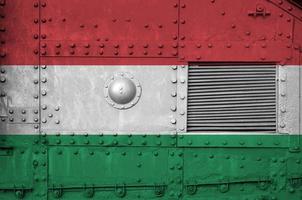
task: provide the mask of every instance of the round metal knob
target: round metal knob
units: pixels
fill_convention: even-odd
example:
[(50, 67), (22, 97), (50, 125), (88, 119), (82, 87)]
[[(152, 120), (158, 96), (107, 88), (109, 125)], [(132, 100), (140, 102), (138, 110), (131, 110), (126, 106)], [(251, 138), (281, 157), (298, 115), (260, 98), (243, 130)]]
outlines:
[(139, 100), (141, 95), (141, 91), (142, 89), (140, 84), (134, 77), (134, 76), (128, 73), (117, 73), (107, 80), (105, 84), (104, 92), (106, 100), (109, 104), (115, 108), (120, 109), (127, 109), (135, 105)]
[(109, 96), (112, 100), (113, 101), (118, 104), (126, 104), (133, 100), (136, 94), (136, 87), (133, 81), (132, 81), (128, 78), (124, 77), (120, 77), (113, 81), (109, 86), (108, 92)]

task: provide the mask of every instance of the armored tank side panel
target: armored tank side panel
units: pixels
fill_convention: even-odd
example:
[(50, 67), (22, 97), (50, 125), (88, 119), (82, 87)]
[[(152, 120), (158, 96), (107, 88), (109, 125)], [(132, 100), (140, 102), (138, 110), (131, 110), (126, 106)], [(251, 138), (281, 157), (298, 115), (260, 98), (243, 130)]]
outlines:
[(299, 0), (145, 0), (0, 0), (0, 199), (7, 200), (23, 199), (28, 200), (142, 199), (183, 200), (205, 199), (210, 200), (300, 200), (302, 196), (302, 68), (302, 6)]

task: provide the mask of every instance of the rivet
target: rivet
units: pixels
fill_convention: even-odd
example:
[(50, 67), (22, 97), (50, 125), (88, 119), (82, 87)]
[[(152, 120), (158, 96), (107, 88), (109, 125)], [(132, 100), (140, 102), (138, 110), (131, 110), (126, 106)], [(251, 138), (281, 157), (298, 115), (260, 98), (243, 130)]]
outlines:
[(41, 55), (45, 56), (47, 53), (45, 50), (42, 50), (41, 53)]
[(41, 82), (44, 83), (46, 83), (47, 82), (47, 78), (42, 78)]
[(37, 55), (39, 52), (36, 48), (33, 52), (35, 52), (33, 53)]
[(34, 39), (38, 39), (39, 37), (39, 35), (38, 34), (34, 34)]
[(171, 106), (171, 109), (170, 107), (171, 111), (175, 112), (177, 108), (175, 107), (177, 106)]
[(2, 83), (6, 82), (6, 78), (4, 77), (0, 77), (0, 82)]
[(177, 83), (177, 79), (174, 77), (172, 78), (171, 79), (172, 84), (173, 83)]

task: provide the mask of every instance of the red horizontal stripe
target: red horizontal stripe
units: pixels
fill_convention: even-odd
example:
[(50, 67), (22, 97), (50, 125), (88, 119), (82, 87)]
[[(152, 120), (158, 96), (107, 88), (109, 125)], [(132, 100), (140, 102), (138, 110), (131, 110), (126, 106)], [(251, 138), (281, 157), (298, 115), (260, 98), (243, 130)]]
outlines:
[(275, 0), (259, 2), (244, 0), (233, 0), (231, 4), (228, 0), (212, 1), (188, 0), (151, 0), (147, 1), (137, 0), (128, 1), (124, 0), (117, 1), (107, 0), (92, 0), (88, 3), (80, 0), (47, 0), (43, 1), (29, 0), (24, 1), (10, 0), (0, 4), (0, 35), (1, 41), (0, 48), (0, 64), (26, 65), (41, 64), (62, 64), (79, 65), (83, 64), (102, 65), (120, 65), (143, 64), (155, 65), (178, 64), (186, 64), (190, 62), (237, 62), (260, 63), (265, 62), (292, 65), (300, 65), (302, 58), (302, 10), (286, 1), (280, 4)]

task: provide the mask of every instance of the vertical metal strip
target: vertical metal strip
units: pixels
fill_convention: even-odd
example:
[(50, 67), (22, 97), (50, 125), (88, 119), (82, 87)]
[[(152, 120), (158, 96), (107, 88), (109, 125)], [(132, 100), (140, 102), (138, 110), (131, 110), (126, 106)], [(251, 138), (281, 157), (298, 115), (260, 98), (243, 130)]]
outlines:
[(285, 122), (287, 109), (286, 96), (286, 80), (287, 76), (286, 71), (286, 66), (279, 66), (278, 69), (278, 78), (279, 82), (278, 87), (278, 92), (277, 96), (278, 104), (278, 122), (277, 126), (278, 126), (277, 132), (280, 133), (288, 133), (287, 129), (286, 131), (286, 126)]
[(177, 93), (179, 94), (177, 100), (177, 132), (186, 132), (187, 116), (187, 102), (188, 80), (188, 66), (184, 65), (180, 66), (179, 66), (177, 70)]

